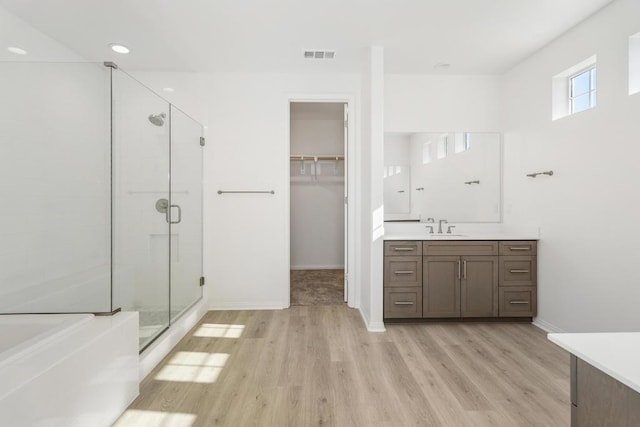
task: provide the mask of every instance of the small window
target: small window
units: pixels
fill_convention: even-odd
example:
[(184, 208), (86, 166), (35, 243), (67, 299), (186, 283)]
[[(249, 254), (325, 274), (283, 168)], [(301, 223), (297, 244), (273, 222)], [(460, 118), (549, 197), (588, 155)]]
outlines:
[(629, 95), (640, 93), (640, 33), (637, 33), (629, 37), (629, 54), (628, 52), (629, 60)]
[(436, 149), (436, 155), (437, 159), (443, 159), (447, 157), (448, 151), (448, 136), (445, 135), (439, 139)]
[(432, 162), (432, 157), (431, 150), (432, 145), (431, 140), (427, 142), (423, 143), (422, 152), (422, 160), (423, 164), (427, 164)]
[(597, 103), (596, 95), (597, 89), (596, 55), (594, 55), (559, 73), (552, 77), (552, 120), (556, 120), (595, 107)]
[(571, 114), (577, 113), (596, 106), (596, 87), (597, 77), (596, 68), (593, 67), (570, 78), (570, 93), (569, 97), (570, 103), (570, 110)]
[(464, 132), (460, 133), (456, 133), (454, 141), (454, 153), (461, 153), (470, 149), (471, 147), (471, 134), (468, 132)]

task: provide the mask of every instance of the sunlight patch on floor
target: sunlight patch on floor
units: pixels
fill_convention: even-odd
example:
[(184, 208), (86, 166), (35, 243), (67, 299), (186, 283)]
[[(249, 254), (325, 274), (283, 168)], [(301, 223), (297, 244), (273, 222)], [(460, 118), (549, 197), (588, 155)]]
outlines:
[(199, 337), (209, 337), (232, 338), (239, 338), (242, 334), (245, 327), (244, 325), (228, 324), (216, 324), (204, 323), (195, 331), (194, 336)]
[(160, 426), (183, 427), (190, 427), (194, 425), (197, 416), (193, 414), (168, 412), (150, 411), (130, 409), (123, 413), (113, 426), (114, 427), (137, 427)]
[(170, 361), (165, 364), (155, 378), (156, 380), (163, 381), (206, 383), (214, 383), (224, 367), (229, 357), (228, 353), (215, 353), (180, 351), (173, 356)]

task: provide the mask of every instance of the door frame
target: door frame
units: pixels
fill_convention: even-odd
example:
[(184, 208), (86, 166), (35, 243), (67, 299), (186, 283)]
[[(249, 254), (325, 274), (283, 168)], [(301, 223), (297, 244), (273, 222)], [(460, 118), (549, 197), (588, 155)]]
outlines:
[(287, 183), (285, 187), (286, 221), (285, 235), (286, 239), (287, 281), (285, 300), (285, 307), (290, 307), (290, 292), (291, 286), (289, 273), (291, 268), (290, 245), (291, 239), (290, 190), (290, 150), (291, 144), (290, 125), (291, 121), (290, 108), (290, 103), (337, 103), (346, 104), (348, 109), (347, 136), (347, 146), (345, 152), (345, 186), (348, 196), (348, 203), (345, 236), (345, 242), (347, 247), (345, 271), (345, 280), (348, 284), (346, 296), (348, 307), (359, 308), (357, 298), (359, 287), (359, 280), (356, 269), (356, 255), (357, 251), (356, 244), (356, 159), (356, 113), (355, 96), (351, 94), (340, 93), (338, 94), (288, 94), (286, 101), (286, 149), (286, 158), (284, 159)]

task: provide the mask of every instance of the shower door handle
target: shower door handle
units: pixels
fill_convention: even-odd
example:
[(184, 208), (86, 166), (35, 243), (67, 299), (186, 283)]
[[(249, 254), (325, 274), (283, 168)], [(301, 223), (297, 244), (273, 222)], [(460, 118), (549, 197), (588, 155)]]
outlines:
[[(181, 209), (180, 205), (170, 205), (170, 209), (167, 209), (167, 222), (171, 224), (177, 224), (181, 222), (182, 212), (181, 214)], [(178, 209), (178, 217), (176, 221), (172, 221), (172, 208), (174, 208), (174, 207)]]

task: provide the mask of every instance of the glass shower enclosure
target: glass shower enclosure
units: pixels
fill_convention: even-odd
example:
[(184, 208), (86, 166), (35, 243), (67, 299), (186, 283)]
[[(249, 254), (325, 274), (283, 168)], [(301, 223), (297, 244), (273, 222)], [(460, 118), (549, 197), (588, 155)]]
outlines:
[(89, 312), (99, 314), (112, 314), (118, 311), (138, 311), (140, 318), (140, 348), (144, 349), (179, 317), (202, 297), (202, 126), (194, 120), (112, 63), (64, 63), (6, 62), (0, 64), (0, 163), (0, 194), (6, 205), (0, 212), (0, 314)]

